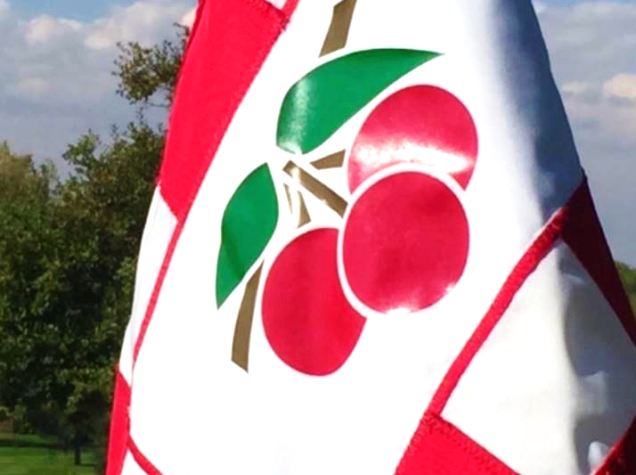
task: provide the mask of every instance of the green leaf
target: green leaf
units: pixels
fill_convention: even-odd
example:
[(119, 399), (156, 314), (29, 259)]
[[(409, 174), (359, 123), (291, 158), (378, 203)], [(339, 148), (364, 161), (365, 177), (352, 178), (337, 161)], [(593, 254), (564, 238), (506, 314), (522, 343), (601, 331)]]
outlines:
[(438, 53), (426, 51), (402, 49), (373, 49), (353, 53), (333, 60), (320, 66), (298, 81), (288, 92), (283, 102), (279, 116), (277, 136), (277, 143), (280, 148), (290, 152), (300, 154), (310, 152), (322, 144), (347, 121), (390, 85), (419, 66), (437, 57)]
[(220, 307), (245, 276), (249, 269), (261, 255), (273, 234), (278, 220), (278, 203), (274, 185), (268, 165), (263, 164), (252, 172), (241, 184), (235, 192), (225, 210), (222, 222), (222, 237), (217, 267), (216, 292), (217, 305)]

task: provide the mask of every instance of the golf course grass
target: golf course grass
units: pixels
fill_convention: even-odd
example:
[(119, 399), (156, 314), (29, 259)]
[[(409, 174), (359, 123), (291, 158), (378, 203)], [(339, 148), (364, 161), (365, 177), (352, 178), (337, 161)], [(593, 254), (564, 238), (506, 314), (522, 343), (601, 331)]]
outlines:
[(38, 436), (28, 435), (19, 435), (0, 433), (0, 474), (5, 475), (95, 475), (95, 470), (92, 450), (87, 449), (82, 452), (82, 466), (73, 465), (73, 454), (72, 449), (66, 452), (55, 447), (46, 440)]

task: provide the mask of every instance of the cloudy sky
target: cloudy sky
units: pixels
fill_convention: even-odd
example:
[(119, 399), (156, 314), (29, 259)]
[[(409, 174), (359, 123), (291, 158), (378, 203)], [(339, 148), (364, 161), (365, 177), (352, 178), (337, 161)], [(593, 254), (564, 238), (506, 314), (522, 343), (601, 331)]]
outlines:
[[(118, 41), (136, 40), (149, 45), (173, 33), (172, 24), (183, 19), (195, 4), (194, 0), (0, 0), (0, 79), (0, 140), (6, 139), (16, 151), (32, 153), (39, 159), (59, 157), (68, 143), (90, 128), (100, 133), (108, 133), (111, 124), (124, 124), (132, 118), (132, 110), (114, 94), (116, 82), (111, 74)], [(636, 266), (636, 139), (636, 0), (537, 0), (535, 3), (549, 48), (554, 72), (568, 110), (583, 163), (589, 176), (599, 211), (616, 258)]]

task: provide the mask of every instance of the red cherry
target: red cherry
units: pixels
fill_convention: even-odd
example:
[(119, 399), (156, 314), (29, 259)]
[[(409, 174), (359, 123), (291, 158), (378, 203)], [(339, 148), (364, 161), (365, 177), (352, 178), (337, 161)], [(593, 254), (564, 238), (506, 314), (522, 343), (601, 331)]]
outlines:
[(355, 296), (370, 308), (383, 313), (421, 310), (437, 302), (451, 290), (462, 275), (467, 259), (469, 243), (469, 228), (467, 218), (461, 203), (448, 186), (438, 179), (416, 171), (395, 173), (383, 178), (362, 193), (354, 204), (346, 221), (342, 242), (342, 253), (345, 276)]
[(450, 93), (440, 88), (431, 86), (413, 86), (399, 91), (388, 97), (373, 110), (363, 125), (351, 151), (348, 170), (349, 186), (352, 191), (374, 173), (393, 164), (407, 162), (420, 163), (453, 176), (460, 185), (465, 188), (471, 178), (477, 157), (478, 141), (476, 128), (470, 113), (460, 100)]
[(287, 364), (302, 373), (319, 376), (333, 373), (345, 363), (355, 348), (366, 320), (355, 311), (345, 298), (337, 271), (337, 229), (324, 228), (310, 231), (298, 236), (280, 253), (269, 272), (264, 289), (262, 312), (265, 334), (275, 353)]

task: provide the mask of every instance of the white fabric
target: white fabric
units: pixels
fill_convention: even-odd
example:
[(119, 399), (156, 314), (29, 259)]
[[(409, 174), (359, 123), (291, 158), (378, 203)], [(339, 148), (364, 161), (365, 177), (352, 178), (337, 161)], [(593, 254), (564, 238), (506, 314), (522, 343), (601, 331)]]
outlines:
[(156, 188), (154, 192), (145, 226), (137, 263), (134, 294), (131, 317), (126, 329), (123, 342), (118, 365), (119, 371), (130, 387), (132, 381), (134, 347), (149, 304), (150, 298), (172, 235), (176, 226), (176, 219), (161, 196), (160, 189)]
[(118, 365), (118, 368), (121, 375), (126, 381), (129, 387), (130, 387), (132, 383), (133, 361), (134, 343), (131, 324), (129, 324), (126, 329), (123, 342)]
[(152, 200), (143, 235), (137, 264), (134, 295), (131, 319), (132, 333), (136, 339), (145, 316), (154, 287), (177, 222), (175, 217), (161, 195), (161, 190), (156, 187)]
[(624, 330), (620, 321), (588, 274), (565, 244), (561, 244), (542, 262), (537, 270), (526, 282), (499, 323), (466, 372), (443, 414), (448, 419), (519, 473), (537, 475), (570, 475), (591, 473), (590, 460), (597, 464), (604, 460), (600, 457), (623, 436), (636, 412), (636, 349)]
[(269, 3), (278, 8), (281, 9), (285, 6), (286, 2), (286, 0), (265, 0)]
[(143, 470), (136, 462), (130, 452), (128, 452), (125, 457), (122, 471), (122, 475), (147, 475), (146, 471)]

